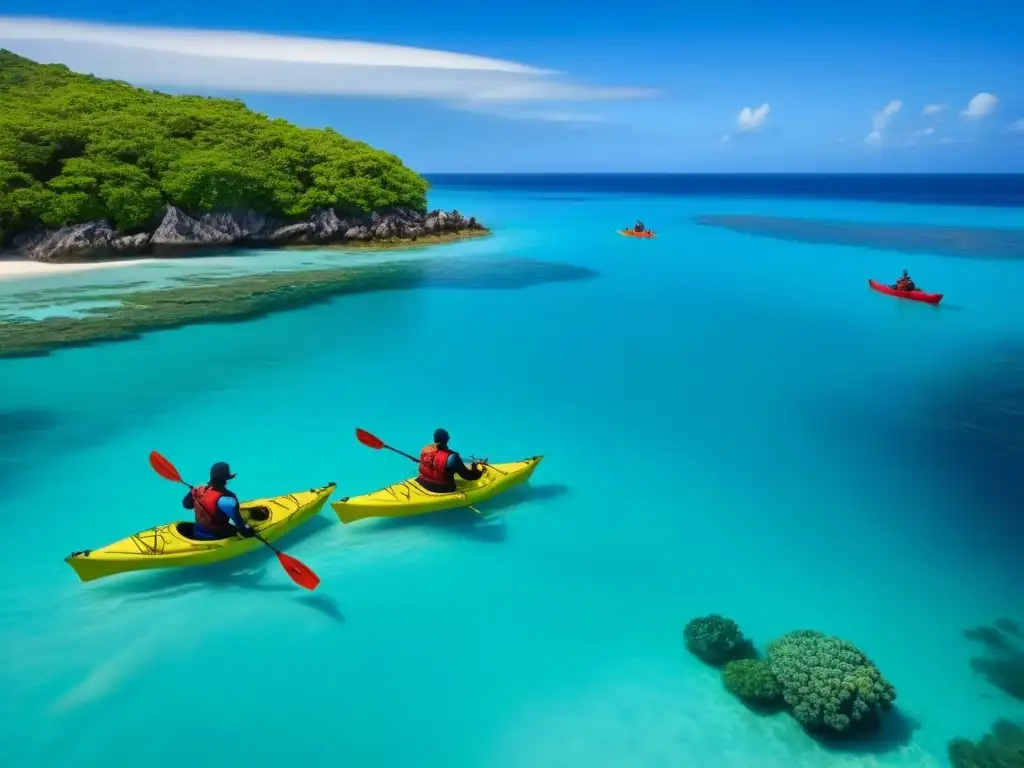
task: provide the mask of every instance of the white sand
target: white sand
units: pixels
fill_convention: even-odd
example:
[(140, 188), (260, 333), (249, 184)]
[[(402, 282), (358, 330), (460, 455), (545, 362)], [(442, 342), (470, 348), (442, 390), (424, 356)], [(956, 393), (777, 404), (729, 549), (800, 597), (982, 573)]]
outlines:
[(0, 259), (0, 281), (6, 281), (33, 278), (92, 270), (101, 268), (126, 267), (153, 262), (155, 259), (130, 259), (114, 261), (79, 263), (68, 263), (54, 264), (37, 262), (29, 260), (9, 259)]

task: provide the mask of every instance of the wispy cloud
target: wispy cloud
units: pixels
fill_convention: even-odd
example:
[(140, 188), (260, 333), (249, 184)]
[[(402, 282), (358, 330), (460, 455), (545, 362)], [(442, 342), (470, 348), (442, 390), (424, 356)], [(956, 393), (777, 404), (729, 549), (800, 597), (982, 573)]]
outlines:
[(934, 116), (944, 112), (948, 107), (944, 104), (939, 104), (928, 104), (923, 108), (922, 113), (925, 116)]
[(755, 108), (747, 107), (742, 108), (738, 114), (737, 119), (737, 131), (742, 132), (747, 132), (759, 129), (765, 122), (770, 112), (770, 106), (767, 102)]
[(979, 120), (990, 114), (995, 110), (999, 100), (995, 95), (986, 92), (982, 92), (975, 95), (968, 103), (967, 107), (960, 112), (961, 116), (971, 120)]
[(893, 116), (899, 112), (903, 105), (902, 101), (898, 100), (890, 100), (882, 109), (875, 112), (872, 117), (872, 131), (865, 137), (864, 142), (871, 144), (882, 144), (883, 134)]
[(1024, 134), (1024, 119), (1019, 119), (1010, 124), (1008, 128), (1009, 131), (1016, 134)]
[(928, 126), (922, 129), (912, 131), (907, 135), (906, 142), (908, 146), (913, 146), (923, 139), (927, 139), (935, 135), (936, 129), (932, 126)]
[(735, 131), (723, 134), (719, 140), (720, 144), (726, 145), (732, 142), (734, 137), (744, 133), (749, 133), (757, 131), (764, 125), (770, 113), (770, 106), (767, 102), (755, 108), (744, 106), (737, 114)]
[[(444, 51), (357, 41), (283, 36), (216, 30), (109, 25), (40, 18), (0, 16), (0, 46), (40, 61), (64, 63), (72, 69), (143, 86), (242, 92), (265, 92), (436, 100), (455, 106), (471, 106), (571, 102), (593, 102), (650, 97), (655, 91), (640, 88), (595, 86), (576, 83), (561, 73), (510, 61)], [(561, 121), (551, 117), (569, 112), (539, 110), (535, 119)]]

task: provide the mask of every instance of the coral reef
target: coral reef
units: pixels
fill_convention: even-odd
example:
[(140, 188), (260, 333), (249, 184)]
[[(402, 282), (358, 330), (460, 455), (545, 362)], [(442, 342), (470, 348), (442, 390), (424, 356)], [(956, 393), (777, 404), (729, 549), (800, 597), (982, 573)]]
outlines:
[(975, 743), (963, 738), (958, 738), (949, 742), (948, 749), (949, 760), (953, 768), (1024, 768), (1024, 729), (1018, 724), (1005, 720), (1000, 720), (993, 724), (991, 732), (983, 736), (979, 743)]
[(723, 669), (722, 678), (725, 688), (751, 708), (760, 711), (777, 711), (784, 707), (783, 688), (765, 661), (758, 659), (741, 659), (728, 662)]
[(730, 661), (747, 658), (755, 656), (752, 644), (743, 635), (735, 621), (715, 614), (692, 619), (686, 626), (683, 633), (687, 649), (707, 664), (714, 666), (720, 666)]
[(896, 690), (880, 673), (874, 664), (850, 642), (812, 630), (797, 630), (777, 639), (768, 646), (767, 663), (782, 686), (785, 700), (797, 720), (809, 731), (846, 734), (868, 730), (878, 725), (882, 713), (890, 708), (896, 697)]
[(178, 281), (182, 287), (136, 291), (128, 294), (95, 292), (90, 295), (70, 296), (74, 300), (108, 301), (115, 305), (82, 310), (82, 317), (50, 317), (40, 320), (0, 321), (0, 358), (44, 354), (52, 350), (103, 341), (134, 338), (146, 331), (184, 326), (192, 323), (235, 322), (308, 305), (337, 296), (387, 290), (413, 289), (427, 285), (454, 288), (513, 290), (548, 283), (592, 278), (597, 272), (567, 264), (513, 258), (484, 260), (452, 256), (443, 258), (391, 262), (347, 268), (314, 269), (221, 278), (190, 278)]

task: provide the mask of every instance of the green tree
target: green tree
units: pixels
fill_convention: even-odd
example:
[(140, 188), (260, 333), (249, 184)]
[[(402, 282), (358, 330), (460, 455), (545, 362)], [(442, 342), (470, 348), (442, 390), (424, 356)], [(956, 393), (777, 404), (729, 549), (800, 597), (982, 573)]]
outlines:
[(168, 202), (196, 215), (214, 210), (250, 209), (288, 220), (303, 219), (319, 208), (333, 207), (341, 214), (365, 214), (396, 205), (425, 211), (427, 183), (393, 155), (344, 137), (331, 129), (303, 129), (249, 110), (238, 100), (168, 95), (75, 73), (60, 65), (41, 65), (0, 49), (0, 245), (18, 233), (40, 226), (52, 227), (105, 218), (121, 231), (129, 232), (147, 228)]

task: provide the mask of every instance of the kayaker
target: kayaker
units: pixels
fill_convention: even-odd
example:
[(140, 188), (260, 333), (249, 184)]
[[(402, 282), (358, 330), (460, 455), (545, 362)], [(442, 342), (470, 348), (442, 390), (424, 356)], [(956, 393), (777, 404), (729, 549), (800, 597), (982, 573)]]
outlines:
[(248, 538), (254, 536), (254, 531), (241, 517), (238, 497), (227, 488), (227, 481), (236, 477), (226, 462), (218, 462), (211, 466), (209, 484), (191, 489), (182, 501), (183, 508), (195, 510), (195, 521), (193, 529), (193, 538), (207, 540), (226, 538), (238, 535)]
[(912, 291), (916, 290), (916, 286), (914, 282), (910, 277), (908, 273), (908, 270), (904, 269), (900, 278), (896, 282), (894, 286), (893, 286), (895, 290), (908, 291)]
[(459, 454), (449, 448), (450, 437), (446, 429), (440, 428), (434, 431), (432, 444), (426, 446), (420, 451), (418, 483), (427, 490), (438, 493), (448, 493), (456, 490), (455, 477), (457, 475), (468, 481), (479, 479), (483, 474), (485, 468), (478, 462), (473, 462), (472, 467), (467, 469)]
[(634, 231), (640, 233), (645, 231), (645, 226), (642, 221), (638, 220), (634, 227)]

